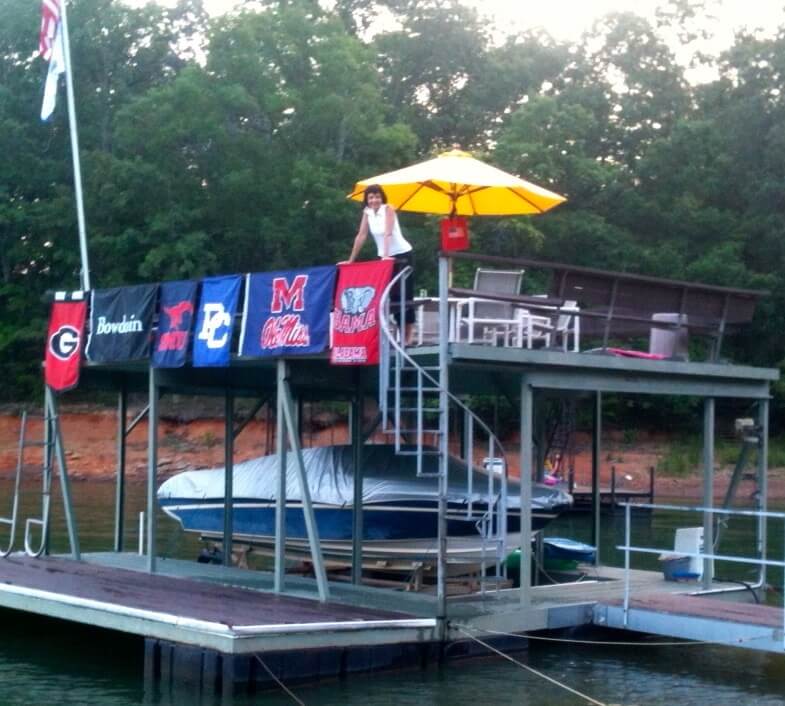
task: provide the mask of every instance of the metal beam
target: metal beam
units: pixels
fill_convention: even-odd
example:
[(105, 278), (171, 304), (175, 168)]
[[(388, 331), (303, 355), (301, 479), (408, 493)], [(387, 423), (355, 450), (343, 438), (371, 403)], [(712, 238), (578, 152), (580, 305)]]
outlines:
[(633, 373), (606, 372), (572, 369), (548, 371), (526, 371), (532, 387), (559, 390), (584, 391), (600, 391), (610, 393), (673, 395), (682, 395), (700, 397), (707, 396), (752, 399), (758, 399), (768, 396), (769, 382), (764, 380), (724, 379), (710, 379), (662, 374), (658, 375), (640, 375)]
[(146, 518), (147, 544), (147, 567), (149, 573), (156, 573), (156, 497), (158, 450), (158, 425), (159, 417), (157, 368), (150, 366), (149, 371), (148, 402), (148, 473)]
[(276, 447), (278, 455), (278, 489), (276, 501), (275, 536), (274, 592), (280, 593), (284, 590), (286, 525), (285, 519), (286, 507), (287, 471), (287, 445), (283, 407), (284, 388), (287, 371), (286, 361), (280, 357), (277, 362), (276, 422)]
[[(713, 508), (714, 472), (714, 437), (715, 415), (715, 400), (709, 397), (704, 400), (703, 439), (703, 507), (708, 508)], [(703, 522), (704, 532), (704, 552), (710, 554), (714, 552), (714, 519), (712, 513), (704, 512)], [(704, 558), (703, 567), (703, 587), (707, 589), (711, 588), (713, 577), (713, 560)]]
[[(757, 463), (758, 487), (757, 509), (763, 512), (767, 512), (768, 482), (767, 476), (768, 470), (769, 403), (768, 398), (758, 401), (757, 420), (758, 432), (759, 433)], [(767, 547), (767, 520), (766, 516), (760, 516), (758, 523), (757, 533), (758, 553), (762, 559), (766, 559)], [(766, 578), (766, 566), (762, 565), (761, 570), (760, 580), (765, 586)]]
[[(534, 471), (536, 482), (540, 483), (544, 481), (547, 439), (547, 431), (545, 421), (547, 416), (545, 412), (546, 401), (542, 395), (538, 396), (535, 392), (534, 397), (534, 407), (536, 411), (536, 423), (534, 429), (537, 438), (536, 449), (536, 459)], [(494, 429), (498, 429), (498, 425), (494, 424)]]
[[(591, 371), (608, 374), (645, 375), (657, 379), (664, 377), (694, 378), (723, 380), (774, 381), (780, 378), (776, 368), (763, 368), (746, 365), (639, 359), (613, 355), (566, 352), (554, 349), (522, 349), (511, 347), (496, 347), (471, 345), (467, 343), (455, 343), (450, 346), (451, 357), (459, 364), (466, 362), (491, 362), (501, 366), (505, 364), (531, 364), (540, 368), (550, 368), (561, 374), (588, 375)], [(500, 371), (498, 366), (493, 372)]]
[(233, 511), (234, 507), (233, 496), (233, 477), (234, 435), (233, 423), (234, 403), (233, 393), (227, 391), (225, 395), (225, 420), (224, 443), (225, 448), (224, 483), (224, 510), (223, 549), (223, 564), (231, 567), (232, 559)]
[(534, 449), (533, 438), (533, 389), (523, 376), (521, 387), (520, 422), (520, 514), (521, 521), (520, 574), (520, 602), (522, 607), (529, 607), (531, 603), (531, 550), (532, 544), (531, 521), (532, 469)]
[(601, 504), (600, 481), (601, 459), (602, 409), (602, 393), (597, 391), (595, 396), (592, 419), (592, 533), (592, 543), (595, 547), (595, 565), (600, 565), (601, 516)]
[(440, 256), (438, 274), (439, 298), (439, 377), (440, 384), (439, 403), (441, 411), (439, 418), (439, 462), (441, 467), (438, 482), (438, 515), (437, 540), (438, 544), (437, 563), (437, 613), (441, 638), (445, 636), (447, 615), (447, 591), (446, 587), (447, 571), (447, 498), (449, 455), (449, 321), (448, 294), (451, 264), (449, 258)]
[(126, 444), (127, 400), (127, 391), (125, 383), (122, 382), (118, 394), (117, 423), (117, 471), (115, 501), (114, 552), (123, 552), (125, 488)]
[(363, 414), (363, 398), (361, 386), (359, 382), (355, 387), (355, 394), (350, 407), (350, 421), (353, 470), (353, 517), (352, 540), (352, 582), (358, 586), (362, 581), (363, 510), (363, 462), (362, 458), (363, 444), (362, 426)]
[(321, 548), (318, 530), (312, 505), (309, 487), (301, 450), (295, 407), (286, 377), (286, 370), (284, 366), (284, 378), (279, 389), (282, 397), (282, 405), (289, 443), (295, 457), (295, 466), (300, 486), (303, 512), (311, 551), (311, 556), (320, 599), (323, 603), (329, 599), (329, 590)]
[[(62, 430), (59, 419), (59, 412), (56, 399), (50, 387), (45, 385), (45, 403), (49, 409), (50, 416), (53, 421), (54, 451), (56, 456), (60, 474), (61, 489), (68, 535), (72, 559), (79, 560), (81, 556), (76, 519), (73, 512), (73, 506), (62, 435)], [(48, 530), (45, 523), (45, 535)], [(47, 542), (47, 536), (42, 539)]]
[(258, 399), (253, 408), (248, 414), (233, 430), (233, 439), (236, 439), (252, 420), (261, 409), (270, 399), (271, 395)]
[(125, 430), (126, 437), (141, 421), (149, 412), (149, 404), (142, 409), (127, 427)]

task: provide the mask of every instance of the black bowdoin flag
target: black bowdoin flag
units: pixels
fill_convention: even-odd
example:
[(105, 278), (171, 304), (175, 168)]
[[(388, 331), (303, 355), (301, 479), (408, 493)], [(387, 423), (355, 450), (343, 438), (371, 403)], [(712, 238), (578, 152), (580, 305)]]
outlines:
[(149, 357), (153, 320), (158, 284), (152, 284), (101, 290), (94, 290), (91, 295), (90, 331), (86, 349), (87, 359), (92, 362), (103, 362), (124, 361)]

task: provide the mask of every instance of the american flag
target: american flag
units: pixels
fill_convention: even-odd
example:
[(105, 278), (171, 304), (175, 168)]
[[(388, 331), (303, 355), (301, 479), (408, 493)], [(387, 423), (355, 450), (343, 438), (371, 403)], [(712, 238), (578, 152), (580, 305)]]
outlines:
[(42, 7), (42, 16), (39, 40), (39, 52), (44, 60), (49, 61), (52, 55), (57, 28), (60, 20), (60, 6), (61, 0), (43, 0)]

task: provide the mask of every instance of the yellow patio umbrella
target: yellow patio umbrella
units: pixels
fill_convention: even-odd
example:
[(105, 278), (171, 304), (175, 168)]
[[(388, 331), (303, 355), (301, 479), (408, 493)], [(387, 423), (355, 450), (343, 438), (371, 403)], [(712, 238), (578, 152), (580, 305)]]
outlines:
[(383, 187), (389, 203), (399, 210), (436, 214), (467, 216), (483, 215), (492, 216), (524, 215), (542, 213), (565, 201), (565, 197), (514, 176), (474, 158), (468, 153), (456, 148), (427, 161), (357, 182), (349, 198), (362, 202), (364, 189), (370, 184), (378, 184)]

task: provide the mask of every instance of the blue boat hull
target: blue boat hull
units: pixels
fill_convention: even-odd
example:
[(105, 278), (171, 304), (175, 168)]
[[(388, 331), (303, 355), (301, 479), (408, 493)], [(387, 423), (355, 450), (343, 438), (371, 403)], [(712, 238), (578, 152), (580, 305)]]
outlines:
[(585, 563), (594, 563), (596, 556), (596, 548), (592, 546), (570, 539), (553, 537), (551, 538), (547, 537), (543, 540), (544, 560), (574, 561)]
[[(412, 503), (405, 505), (372, 505), (363, 508), (363, 536), (365, 540), (435, 539), (437, 535), (437, 512), (433, 505)], [(205, 533), (222, 533), (224, 512), (222, 503), (199, 501), (184, 501), (176, 499), (166, 499), (159, 501), (165, 512), (179, 521), (186, 531)], [(235, 499), (233, 511), (233, 533), (237, 535), (268, 537), (275, 536), (275, 504)], [(353, 513), (351, 507), (315, 506), (314, 511), (320, 538), (324, 540), (352, 540)], [(477, 512), (469, 519), (458, 507), (448, 510), (448, 536), (478, 536), (477, 522), (482, 514)], [(285, 513), (286, 537), (292, 539), (307, 539), (307, 533), (302, 506), (289, 504)], [(545, 526), (555, 515), (551, 513), (533, 513), (532, 521), (535, 530)], [(511, 512), (508, 516), (508, 532), (517, 532), (520, 528), (520, 514)]]

